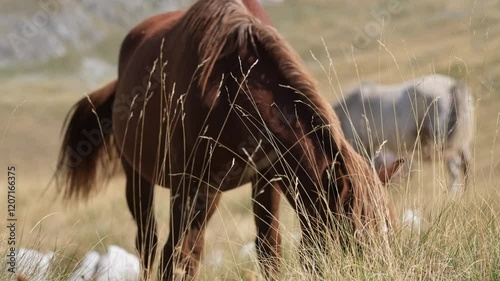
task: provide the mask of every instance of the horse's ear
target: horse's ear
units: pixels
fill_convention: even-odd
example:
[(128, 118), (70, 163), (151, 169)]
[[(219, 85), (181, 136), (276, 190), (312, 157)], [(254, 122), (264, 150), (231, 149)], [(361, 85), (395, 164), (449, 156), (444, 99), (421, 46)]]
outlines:
[(383, 184), (387, 184), (393, 177), (401, 172), (402, 168), (405, 163), (405, 160), (400, 158), (391, 164), (386, 166), (382, 166), (379, 170), (378, 173), (379, 177)]

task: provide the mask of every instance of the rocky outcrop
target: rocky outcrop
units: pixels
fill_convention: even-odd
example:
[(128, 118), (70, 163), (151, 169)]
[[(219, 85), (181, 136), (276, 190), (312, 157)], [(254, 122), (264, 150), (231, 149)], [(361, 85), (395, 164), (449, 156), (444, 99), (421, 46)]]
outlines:
[(159, 0), (145, 2), (141, 0), (108, 0), (104, 1), (96, 0), (43, 0), (30, 2), (30, 4), (19, 4), (5, 10), (0, 9), (1, 16), (0, 21), (0, 69), (12, 66), (27, 66), (46, 62), (51, 59), (62, 57), (73, 51), (80, 52), (95, 46), (103, 40), (112, 32), (124, 33), (142, 19), (150, 15), (164, 11), (176, 9), (181, 5), (183, 1)]
[[(39, 0), (37, 1), (10, 1), (10, 6), (0, 1), (0, 70), (15, 66), (30, 66), (43, 63), (55, 58), (59, 58), (67, 55), (72, 52), (81, 52), (94, 47), (113, 33), (125, 34), (131, 27), (150, 15), (189, 6), (194, 0), (105, 0)], [(276, 3), (284, 0), (264, 0), (263, 3)]]

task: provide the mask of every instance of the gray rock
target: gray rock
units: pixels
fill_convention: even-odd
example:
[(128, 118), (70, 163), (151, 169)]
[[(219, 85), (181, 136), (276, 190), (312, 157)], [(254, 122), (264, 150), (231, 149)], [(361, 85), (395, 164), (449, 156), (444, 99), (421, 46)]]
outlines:
[[(21, 67), (46, 63), (52, 59), (63, 57), (74, 52), (78, 53), (90, 50), (114, 33), (125, 34), (132, 27), (142, 20), (154, 14), (189, 6), (195, 0), (152, 0), (148, 1), (138, 0), (54, 0), (13, 2), (15, 0), (0, 0), (0, 70), (14, 66)], [(260, 0), (265, 4), (275, 4), (285, 0)], [(52, 3), (51, 8), (44, 7), (42, 3)], [(8, 4), (10, 9), (2, 9)]]
[(125, 34), (129, 29), (143, 19), (153, 14), (178, 8), (180, 3), (187, 0), (172, 1), (158, 0), (145, 3), (141, 0), (109, 0), (105, 1), (95, 0), (49, 0), (49, 2), (58, 4), (52, 10), (32, 3), (23, 5), (19, 4), (5, 12), (0, 9), (0, 70), (14, 66), (30, 66), (45, 63), (52, 59), (64, 57), (72, 52), (83, 52), (93, 48), (113, 33)]

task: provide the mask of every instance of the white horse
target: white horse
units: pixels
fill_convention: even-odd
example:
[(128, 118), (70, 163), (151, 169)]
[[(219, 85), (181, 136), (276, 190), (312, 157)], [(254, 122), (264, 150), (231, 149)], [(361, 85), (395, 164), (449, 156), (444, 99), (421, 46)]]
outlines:
[(345, 136), (359, 153), (373, 160), (377, 169), (399, 158), (413, 159), (416, 149), (420, 149), (423, 160), (432, 161), (442, 158), (446, 161), (451, 180), (450, 185), (450, 191), (454, 193), (458, 191), (459, 185), (458, 175), (462, 172), (465, 186), (470, 173), (471, 151), (471, 143), (474, 130), (474, 115), (473, 100), (468, 88), (461, 82), (446, 76), (435, 74), (412, 81), (396, 85), (380, 85), (369, 83), (363, 83), (349, 92), (344, 100), (333, 107), (339, 118)]

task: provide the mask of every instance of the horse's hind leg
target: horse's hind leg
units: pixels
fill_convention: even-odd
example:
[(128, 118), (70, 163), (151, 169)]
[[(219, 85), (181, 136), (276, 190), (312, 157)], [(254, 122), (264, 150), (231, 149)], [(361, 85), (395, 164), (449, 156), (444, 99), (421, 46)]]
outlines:
[(276, 277), (279, 273), (281, 253), (281, 236), (279, 230), (279, 210), (280, 194), (279, 187), (277, 182), (269, 183), (264, 177), (259, 180), (254, 181), (252, 190), (253, 196), (253, 207), (257, 232), (256, 242), (256, 247), (258, 258), (263, 274), (266, 279)]
[(465, 187), (468, 187), (470, 181), (470, 177), (472, 172), (471, 165), (471, 153), (470, 148), (467, 146), (462, 149), (460, 156), (461, 156), (462, 167), (462, 171), (464, 176)]
[(458, 177), (461, 172), (463, 173), (463, 183), (466, 188), (469, 182), (469, 178), (471, 174), (471, 153), (469, 148), (465, 147), (458, 153), (448, 158), (447, 163), (448, 169), (450, 176), (451, 181), (450, 182), (450, 191), (453, 195), (457, 192), (460, 184)]
[(146, 275), (151, 267), (155, 257), (158, 238), (157, 239), (156, 228), (157, 224), (154, 215), (153, 203), (154, 191), (154, 185), (142, 177), (137, 173), (123, 160), (123, 164), (126, 174), (126, 198), (129, 209), (137, 225), (137, 229), (136, 246), (142, 260), (142, 265)]
[(170, 227), (170, 231), (168, 239), (163, 251), (162, 264), (160, 275), (162, 280), (195, 280), (197, 276), (199, 264), (204, 245), (204, 236), (206, 225), (209, 219), (213, 214), (220, 199), (221, 193), (212, 189), (208, 190), (203, 190), (203, 188), (187, 188), (187, 193), (182, 186), (179, 190), (172, 189), (171, 204)]
[(461, 171), (460, 170), (462, 163), (460, 155), (456, 154), (447, 159), (447, 166), (450, 177), (450, 182), (449, 186), (450, 193), (454, 195), (455, 194), (459, 191), (459, 182), (458, 177)]

